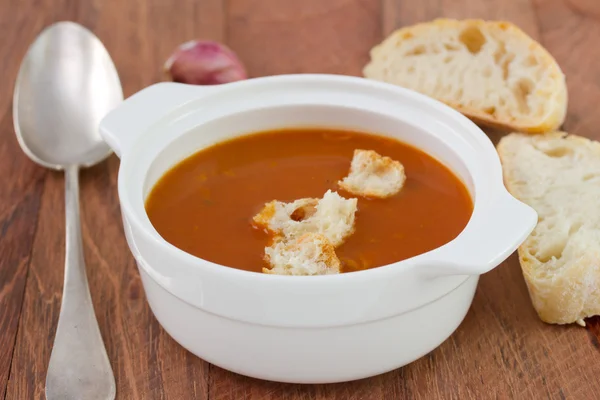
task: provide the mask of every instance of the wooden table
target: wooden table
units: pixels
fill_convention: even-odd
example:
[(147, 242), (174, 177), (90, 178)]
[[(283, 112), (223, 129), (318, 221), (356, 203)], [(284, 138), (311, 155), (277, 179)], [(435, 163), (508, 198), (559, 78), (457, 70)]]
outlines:
[[(555, 56), (567, 75), (570, 94), (569, 114), (565, 127), (569, 132), (600, 139), (600, 0), (177, 0), (106, 0), (102, 1), (0, 0), (0, 70), (3, 80), (0, 99), (0, 297), (0, 394), (7, 399), (43, 398), (45, 376), (60, 306), (63, 271), (64, 219), (63, 176), (35, 166), (21, 151), (14, 136), (11, 112), (13, 82), (27, 46), (44, 26), (61, 19), (75, 20), (91, 28), (106, 45), (116, 63), (127, 96), (163, 78), (161, 65), (177, 44), (199, 36), (225, 42), (238, 52), (252, 76), (300, 72), (320, 72), (358, 75), (366, 61), (368, 49), (397, 27), (442, 16), (508, 19), (542, 42)], [(587, 399), (600, 398), (600, 319), (588, 320), (588, 328), (548, 326), (538, 320), (532, 308), (517, 260), (514, 256), (497, 269), (482, 277), (472, 308), (458, 331), (437, 350), (404, 368), (366, 380), (336, 385), (302, 386), (265, 382), (239, 376), (211, 365), (186, 352), (162, 330), (147, 306), (138, 272), (123, 235), (116, 191), (118, 160), (115, 156), (82, 174), (83, 235), (92, 294), (97, 316), (115, 374), (119, 399), (417, 399), (450, 398)]]

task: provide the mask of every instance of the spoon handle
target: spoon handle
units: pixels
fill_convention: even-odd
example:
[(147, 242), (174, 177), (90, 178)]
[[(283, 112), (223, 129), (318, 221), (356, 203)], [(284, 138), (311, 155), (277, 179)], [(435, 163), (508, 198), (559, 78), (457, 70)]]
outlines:
[(81, 235), (79, 203), (79, 185), (78, 180), (79, 170), (76, 165), (65, 168), (66, 251), (64, 283), (62, 301), (57, 329), (46, 378), (46, 396), (47, 400), (64, 399), (78, 399), (101, 400), (114, 399), (116, 390), (114, 377), (95, 315), (87, 279)]

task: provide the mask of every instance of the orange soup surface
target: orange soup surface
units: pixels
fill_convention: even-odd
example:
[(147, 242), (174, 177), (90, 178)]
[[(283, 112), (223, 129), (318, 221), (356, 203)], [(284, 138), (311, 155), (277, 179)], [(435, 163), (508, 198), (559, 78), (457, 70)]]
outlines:
[[(269, 201), (278, 200), (287, 202), (306, 197), (321, 198), (329, 188), (344, 197), (358, 197), (358, 206), (354, 233), (335, 251), (342, 262), (342, 273), (382, 266), (418, 255), (436, 248), (454, 239), (465, 227), (472, 213), (472, 201), (465, 186), (449, 169), (427, 154), (411, 146), (390, 138), (358, 132), (326, 129), (287, 129), (257, 133), (223, 142), (202, 150), (182, 161), (170, 170), (156, 183), (146, 201), (146, 210), (151, 223), (164, 239), (180, 249), (203, 259), (229, 267), (258, 272), (267, 265), (263, 259), (265, 246), (269, 245), (270, 237), (252, 225), (252, 218)], [(372, 150), (401, 162), (405, 167), (406, 181), (400, 193), (386, 199), (368, 199), (352, 195), (338, 188), (337, 182), (348, 174), (354, 149)]]

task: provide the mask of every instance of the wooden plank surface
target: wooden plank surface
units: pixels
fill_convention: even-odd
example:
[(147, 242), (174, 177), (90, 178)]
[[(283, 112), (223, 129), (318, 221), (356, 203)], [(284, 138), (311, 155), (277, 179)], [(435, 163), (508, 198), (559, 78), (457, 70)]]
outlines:
[[(301, 72), (320, 72), (359, 75), (370, 48), (397, 27), (438, 17), (506, 19), (516, 23), (550, 50), (567, 74), (570, 97), (569, 115), (564, 128), (573, 133), (600, 139), (600, 66), (600, 0), (343, 0), (180, 0), (175, 3), (162, 0), (113, 0), (82, 2), (75, 0), (0, 0), (0, 71), (6, 82), (0, 89), (0, 172), (3, 180), (0, 195), (0, 395), (8, 399), (40, 399), (60, 305), (64, 243), (63, 176), (47, 172), (31, 163), (20, 151), (12, 127), (11, 96), (18, 65), (29, 43), (44, 26), (64, 18), (78, 21), (92, 29), (106, 45), (117, 65), (127, 96), (163, 78), (162, 64), (176, 44), (199, 37), (226, 41), (246, 63), (251, 76)], [(588, 328), (547, 326), (538, 320), (532, 308), (516, 257), (482, 277), (470, 312), (455, 334), (439, 348), (411, 365), (380, 376), (346, 384), (305, 386), (271, 383), (243, 377), (210, 365), (183, 350), (159, 326), (147, 306), (139, 276), (124, 239), (116, 193), (118, 160), (114, 157), (82, 174), (83, 235), (91, 289), (96, 311), (116, 377), (119, 399), (416, 399), (553, 398), (600, 399), (600, 319), (591, 319)]]

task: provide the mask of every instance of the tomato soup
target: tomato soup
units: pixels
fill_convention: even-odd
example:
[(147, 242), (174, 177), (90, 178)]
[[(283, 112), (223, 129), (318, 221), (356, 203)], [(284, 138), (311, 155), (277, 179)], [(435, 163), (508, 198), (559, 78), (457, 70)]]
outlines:
[[(382, 266), (427, 252), (451, 241), (464, 229), (472, 213), (473, 203), (465, 186), (448, 168), (421, 150), (388, 137), (352, 131), (309, 128), (262, 132), (236, 138), (202, 150), (182, 161), (171, 169), (155, 184), (146, 201), (146, 211), (151, 222), (159, 234), (171, 244), (197, 257), (229, 267), (258, 272), (265, 266), (264, 251), (270, 240), (267, 234), (253, 226), (252, 219), (266, 203), (275, 200), (288, 202), (307, 197), (321, 198), (329, 188), (344, 197), (358, 197), (358, 206), (354, 232), (336, 251), (342, 265), (342, 273)], [(381, 199), (369, 199), (355, 196), (340, 189), (336, 183), (347, 175), (355, 149), (368, 149), (401, 162), (405, 169), (406, 181), (401, 191), (392, 197)]]

